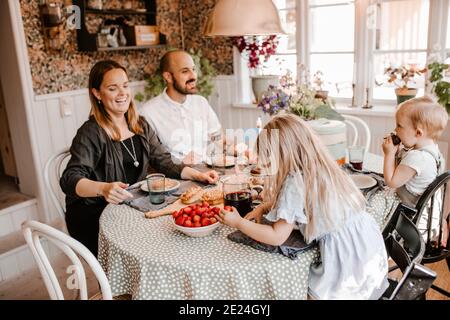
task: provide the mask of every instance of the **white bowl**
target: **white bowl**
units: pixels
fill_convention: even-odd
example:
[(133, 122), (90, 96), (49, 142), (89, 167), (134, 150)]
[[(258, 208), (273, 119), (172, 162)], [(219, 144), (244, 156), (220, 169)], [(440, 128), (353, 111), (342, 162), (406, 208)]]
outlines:
[(176, 224), (173, 218), (171, 218), (171, 220), (175, 228), (176, 229), (185, 234), (192, 237), (202, 237), (210, 235), (213, 231), (219, 227), (220, 223), (220, 222), (217, 221), (216, 223), (206, 226), (200, 227), (187, 227), (181, 226)]

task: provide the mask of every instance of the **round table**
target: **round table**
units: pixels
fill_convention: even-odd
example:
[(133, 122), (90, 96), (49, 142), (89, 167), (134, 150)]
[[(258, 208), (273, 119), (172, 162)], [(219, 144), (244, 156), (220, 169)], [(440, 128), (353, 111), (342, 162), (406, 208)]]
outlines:
[(263, 252), (231, 241), (226, 236), (235, 229), (222, 225), (209, 236), (201, 238), (192, 238), (177, 231), (172, 224), (170, 215), (147, 220), (142, 213), (125, 205), (108, 205), (100, 218), (99, 251), (99, 260), (108, 277), (113, 295), (130, 294), (133, 299), (307, 299), (308, 277), (310, 265), (318, 256), (318, 250), (314, 248), (301, 254), (298, 259), (294, 260), (280, 254)]
[[(146, 219), (143, 213), (126, 205), (115, 205), (109, 204), (100, 217), (99, 248), (99, 260), (109, 279), (113, 295), (130, 294), (133, 299), (307, 299), (309, 267), (319, 256), (317, 247), (302, 253), (295, 261), (281, 254), (264, 252), (245, 245), (236, 243), (228, 239), (227, 235), (235, 229), (222, 225), (209, 236), (201, 238), (192, 238), (177, 231), (172, 224), (170, 215), (152, 219)], [(381, 157), (369, 154), (366, 159), (365, 167), (375, 171), (379, 170)]]

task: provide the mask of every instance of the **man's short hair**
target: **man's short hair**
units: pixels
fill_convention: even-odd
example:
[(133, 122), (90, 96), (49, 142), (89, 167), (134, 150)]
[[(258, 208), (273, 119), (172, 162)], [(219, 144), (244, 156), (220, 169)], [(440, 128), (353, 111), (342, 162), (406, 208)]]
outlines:
[(187, 54), (189, 54), (185, 51), (180, 49), (172, 49), (174, 50), (167, 51), (163, 56), (160, 61), (160, 69), (161, 73), (168, 72), (172, 71), (171, 70), (171, 56), (175, 53), (183, 52)]
[(398, 115), (404, 115), (410, 119), (414, 128), (421, 127), (427, 131), (427, 135), (434, 140), (437, 140), (445, 129), (448, 121), (448, 114), (445, 108), (438, 103), (430, 96), (426, 96), (422, 97), (414, 98), (401, 103), (398, 107), (396, 113)]

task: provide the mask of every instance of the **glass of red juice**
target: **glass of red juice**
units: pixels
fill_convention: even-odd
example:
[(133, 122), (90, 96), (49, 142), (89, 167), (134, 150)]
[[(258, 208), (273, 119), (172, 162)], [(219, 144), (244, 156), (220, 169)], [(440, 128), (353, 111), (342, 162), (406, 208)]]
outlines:
[(365, 148), (362, 146), (354, 145), (356, 146), (352, 146), (348, 147), (349, 161), (349, 162), (355, 170), (363, 170), (363, 165), (365, 154)]
[(250, 184), (247, 182), (225, 182), (223, 186), (224, 202), (224, 206), (231, 206), (235, 208), (243, 218), (247, 213), (253, 210)]

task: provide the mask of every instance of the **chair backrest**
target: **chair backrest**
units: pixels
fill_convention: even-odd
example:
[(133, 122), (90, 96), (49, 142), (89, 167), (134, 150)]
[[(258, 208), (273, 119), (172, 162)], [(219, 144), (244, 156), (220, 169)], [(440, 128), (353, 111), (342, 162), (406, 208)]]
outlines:
[(348, 144), (352, 146), (357, 145), (359, 136), (359, 132), (358, 128), (360, 127), (364, 130), (365, 143), (361, 145), (365, 146), (365, 151), (368, 152), (370, 147), (371, 137), (370, 129), (369, 128), (366, 122), (359, 118), (354, 116), (342, 114), (348, 127), (352, 129), (353, 133), (351, 136), (353, 137), (353, 141)]
[(442, 260), (450, 256), (449, 250), (440, 246), (441, 241), (443, 237), (443, 229), (442, 224), (447, 222), (445, 221), (446, 209), (446, 202), (450, 199), (446, 199), (447, 185), (450, 180), (450, 170), (438, 176), (428, 187), (419, 200), (416, 206), (417, 214), (414, 216), (413, 221), (418, 227), (425, 241), (425, 252), (422, 263), (430, 263)]
[(403, 275), (399, 281), (390, 280), (391, 285), (382, 299), (395, 300), (413, 300), (418, 298), (426, 292), (431, 287), (432, 283), (436, 277), (436, 273), (420, 264), (425, 250), (425, 243), (419, 231), (416, 226), (407, 216), (403, 209), (397, 209), (397, 220), (394, 227), (385, 239), (386, 248), (389, 255), (402, 272)]
[(92, 270), (99, 283), (102, 295), (104, 300), (112, 300), (112, 296), (110, 286), (107, 278), (99, 263), (93, 254), (82, 244), (68, 235), (50, 226), (36, 221), (29, 220), (22, 223), (22, 228), (23, 234), (37, 264), (51, 299), (54, 300), (64, 300), (64, 296), (60, 284), (41, 243), (40, 238), (45, 238), (62, 250), (65, 255), (71, 260), (73, 268), (76, 283), (80, 292), (80, 300), (88, 300), (86, 277), (84, 268), (78, 256), (84, 259)]
[[(407, 252), (411, 262), (415, 262), (420, 263), (424, 254), (425, 250), (425, 244), (423, 239), (417, 227), (407, 216), (404, 212), (400, 211), (394, 228), (388, 235), (385, 239), (386, 247), (389, 255), (393, 249), (394, 254), (398, 252), (397, 248), (400, 243), (401, 247)], [(405, 268), (400, 265), (404, 265), (405, 261), (401, 261), (399, 266), (404, 272)], [(399, 258), (403, 260), (403, 257), (398, 256)], [(395, 259), (392, 257), (396, 263)]]
[(64, 219), (65, 215), (65, 206), (61, 200), (61, 191), (59, 185), (59, 179), (61, 176), (66, 163), (65, 161), (70, 155), (69, 149), (67, 148), (63, 150), (50, 157), (46, 163), (44, 169), (44, 179), (46, 187), (53, 204), (56, 208), (60, 216)]

